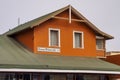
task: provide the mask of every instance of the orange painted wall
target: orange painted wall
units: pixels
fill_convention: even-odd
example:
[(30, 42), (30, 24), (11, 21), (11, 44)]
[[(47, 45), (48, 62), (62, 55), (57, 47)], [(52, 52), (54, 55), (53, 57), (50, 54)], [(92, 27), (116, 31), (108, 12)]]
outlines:
[(33, 29), (28, 29), (26, 30), (14, 35), (15, 39), (18, 41), (27, 48), (32, 51), (33, 51), (34, 47), (34, 42), (33, 44), (34, 36), (33, 38), (34, 33), (33, 35)]
[(105, 57), (105, 50), (96, 50), (97, 57)]
[[(88, 27), (86, 24), (78, 22), (72, 21), (71, 25), (68, 20), (55, 19), (51, 19), (47, 21), (34, 28), (34, 33), (35, 37), (34, 41), (35, 45), (34, 50), (35, 53), (48, 54), (54, 54), (68, 56), (83, 56), (92, 57), (96, 57), (96, 36), (94, 32), (89, 28)], [(60, 53), (56, 53), (52, 52), (54, 53), (48, 52), (41, 52), (37, 51), (37, 47), (45, 47), (49, 48), (50, 47), (49, 44), (49, 35), (48, 37), (49, 28), (61, 29), (60, 30), (60, 36), (61, 34), (60, 39), (61, 41), (60, 45), (61, 45), (60, 49), (61, 51)], [(80, 31), (84, 32), (84, 49), (77, 49), (73, 48), (73, 33), (74, 29), (76, 31)], [(68, 12), (66, 12), (68, 11), (64, 12), (59, 15), (56, 16), (66, 17), (68, 16)]]
[[(44, 54), (53, 54), (57, 55), (72, 56), (84, 56), (91, 57), (104, 56), (104, 52), (102, 51), (97, 51), (96, 48), (96, 36), (94, 32), (89, 28), (89, 26), (84, 23), (76, 22), (77, 21), (72, 21), (72, 23), (68, 23), (70, 22), (67, 20), (60, 19), (56, 19), (52, 18), (53, 19), (50, 19), (43, 23), (37, 26), (34, 26), (34, 28), (23, 31), (15, 35), (15, 38), (29, 49), (35, 53)], [(53, 47), (49, 46), (49, 28), (60, 29), (60, 47), (54, 47), (55, 48), (60, 48), (60, 53), (50, 52), (39, 52), (37, 49), (38, 47), (53, 48)], [(84, 47), (83, 49), (77, 48), (73, 48), (73, 31), (79, 31), (83, 32), (84, 36)], [(56, 16), (68, 18), (69, 17), (68, 10), (65, 11), (58, 15)], [(77, 19), (80, 17), (78, 17), (74, 14), (72, 12), (72, 19)]]
[(105, 43), (106, 45), (105, 41), (105, 39), (103, 43), (104, 45), (104, 49), (102, 50), (98, 50), (96, 49), (97, 58), (98, 57), (105, 57), (106, 55), (105, 56), (106, 51), (106, 47)]

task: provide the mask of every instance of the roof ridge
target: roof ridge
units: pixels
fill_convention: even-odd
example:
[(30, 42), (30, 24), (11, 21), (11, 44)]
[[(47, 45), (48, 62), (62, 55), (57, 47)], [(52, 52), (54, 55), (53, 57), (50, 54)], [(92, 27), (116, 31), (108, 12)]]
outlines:
[[(31, 28), (36, 25), (31, 24), (38, 21), (39, 20), (40, 21), (46, 17), (49, 16), (51, 17), (49, 18), (53, 17), (53, 15), (59, 12), (61, 12), (61, 10), (63, 10), (69, 7), (69, 5), (65, 7), (54, 11), (52, 12), (39, 17), (32, 20), (30, 20), (24, 23), (19, 25), (11, 30), (10, 30), (2, 35), (11, 35), (22, 30), (24, 30), (28, 28)], [(52, 16), (50, 16), (50, 15), (51, 15)], [(46, 20), (45, 19), (45, 21), (46, 21)], [(43, 22), (43, 21), (42, 20), (42, 22)], [(40, 23), (40, 22), (39, 21), (39, 23)], [(23, 28), (20, 28), (21, 27)], [(17, 29), (19, 30), (16, 30)]]
[(16, 27), (9, 31), (4, 34), (5, 35), (11, 35), (17, 33), (21, 31), (29, 28), (33, 28), (33, 27), (38, 25), (48, 20), (49, 19), (50, 19), (54, 16), (61, 13), (62, 12), (68, 9), (70, 9), (77, 15), (79, 15), (77, 16), (87, 21), (85, 23), (97, 34), (105, 37), (105, 39), (110, 39), (115, 38), (110, 35), (104, 32), (99, 29), (86, 18), (74, 8), (70, 5), (67, 6), (62, 8), (47, 14), (42, 16), (29, 21)]

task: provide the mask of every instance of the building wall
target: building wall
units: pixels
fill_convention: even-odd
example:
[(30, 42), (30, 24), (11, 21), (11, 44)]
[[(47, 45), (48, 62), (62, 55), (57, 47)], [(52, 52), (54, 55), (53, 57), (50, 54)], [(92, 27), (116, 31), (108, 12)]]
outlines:
[(14, 35), (14, 38), (27, 48), (32, 51), (33, 51), (34, 47), (34, 42), (33, 44), (34, 40), (33, 42), (34, 38), (33, 29), (30, 29), (23, 31)]
[(109, 75), (109, 80), (120, 80), (120, 75)]
[[(52, 18), (41, 24), (36, 26), (34, 26), (34, 28), (27, 30), (21, 32), (15, 35), (15, 38), (29, 49), (31, 49), (34, 53), (43, 54), (53, 54), (57, 55), (72, 56), (84, 56), (91, 57), (104, 56), (104, 52), (106, 51), (100, 50), (96, 50), (96, 35), (93, 31), (93, 30), (89, 28), (89, 26), (84, 23), (83, 23), (76, 21), (72, 21), (70, 24), (68, 20), (60, 19), (58, 19)], [(60, 30), (60, 47), (53, 47), (49, 46), (49, 28), (58, 29)], [(83, 32), (84, 43), (82, 44), (84, 44), (84, 48), (83, 49), (81, 48), (73, 48), (73, 31), (79, 31)], [(38, 51), (38, 47), (49, 48), (59, 48), (60, 50), (60, 52), (44, 52)], [(69, 18), (69, 14), (67, 9), (66, 11), (63, 12), (56, 16), (60, 17)], [(73, 13), (72, 14), (72, 19), (81, 19)]]
[[(110, 55), (105, 57), (107, 58), (104, 58), (104, 60), (117, 65), (120, 65), (120, 54), (116, 55)], [(120, 75), (111, 75), (109, 76), (110, 80), (120, 80)]]
[(96, 50), (97, 57), (105, 57), (105, 50)]
[(104, 49), (100, 50), (95, 49), (97, 50), (96, 51), (97, 57), (105, 57), (106, 55), (105, 56), (106, 50), (106, 44), (105, 46), (106, 43), (104, 39), (103, 46)]
[[(58, 19), (51, 19), (47, 21), (34, 28), (35, 42), (34, 40), (35, 45), (34, 50), (35, 53), (48, 54), (55, 54), (59, 55), (72, 56), (81, 56), (96, 57), (96, 37), (94, 32), (89, 28), (88, 27), (86, 24), (74, 21), (73, 20), (70, 24), (68, 20)], [(49, 28), (60, 29), (60, 36), (61, 34), (60, 38), (61, 42), (60, 46), (61, 46), (60, 49), (60, 53), (50, 52), (41, 52), (37, 51), (37, 47), (41, 47), (52, 48), (49, 45), (49, 35), (48, 37)], [(82, 31), (84, 34), (84, 49), (73, 48), (73, 31)], [(64, 12), (56, 16), (66, 17), (68, 16), (68, 12), (66, 12), (68, 11)], [(75, 18), (77, 16), (71, 16)], [(55, 47), (55, 48), (59, 48), (60, 47)]]
[(18, 72), (11, 72), (7, 73), (9, 72), (3, 72), (5, 73), (0, 73), (0, 80), (116, 80), (118, 79), (114, 79), (111, 77), (113, 79), (106, 79), (107, 75), (97, 74), (80, 74), (66, 73), (62, 74), (64, 73), (32, 73)]
[(110, 55), (112, 56), (108, 56), (104, 59), (107, 61), (115, 64), (120, 65), (120, 55)]

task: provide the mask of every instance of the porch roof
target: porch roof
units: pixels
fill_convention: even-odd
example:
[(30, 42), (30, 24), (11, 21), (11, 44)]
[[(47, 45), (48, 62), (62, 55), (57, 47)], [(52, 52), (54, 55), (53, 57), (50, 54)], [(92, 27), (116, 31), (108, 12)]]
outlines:
[(25, 69), (30, 70), (34, 69), (39, 71), (39, 70), (43, 69), (46, 70), (50, 69), (51, 70), (68, 70), (77, 71), (75, 70), (81, 71), (79, 70), (85, 71), (83, 70), (88, 71), (106, 71), (119, 72), (120, 75), (120, 66), (118, 66), (114, 64), (112, 64), (108, 62), (101, 60), (97, 58), (84, 57), (80, 57), (64, 56), (47, 55), (37, 54), (35, 54), (27, 50), (27, 49), (20, 45), (20, 44), (10, 37), (5, 36), (1, 35), (3, 36), (0, 36), (0, 71), (7, 69), (7, 70), (12, 69), (10, 70), (14, 69), (18, 69), (16, 70), (20, 69), (24, 70)]

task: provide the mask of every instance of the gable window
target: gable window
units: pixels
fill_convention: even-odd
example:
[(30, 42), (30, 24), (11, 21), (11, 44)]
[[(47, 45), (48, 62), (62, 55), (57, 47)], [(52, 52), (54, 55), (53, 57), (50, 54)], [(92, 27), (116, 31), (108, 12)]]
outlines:
[(60, 30), (58, 29), (54, 29), (50, 28), (49, 31), (49, 46), (55, 46), (60, 47)]
[(102, 39), (96, 39), (96, 47), (99, 51), (100, 50), (104, 49), (104, 40)]
[(74, 31), (73, 34), (73, 48), (83, 48), (84, 47), (83, 44), (83, 32), (78, 31)]

